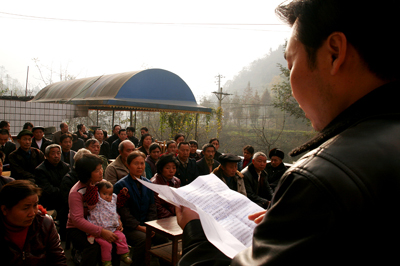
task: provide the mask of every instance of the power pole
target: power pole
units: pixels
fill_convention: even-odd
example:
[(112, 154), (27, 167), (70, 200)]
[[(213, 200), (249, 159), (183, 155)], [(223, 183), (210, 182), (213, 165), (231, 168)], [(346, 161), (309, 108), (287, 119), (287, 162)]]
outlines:
[(221, 78), (226, 78), (220, 74), (219, 73), (216, 77), (217, 79), (218, 89), (219, 90), (211, 93), (215, 94), (218, 99), (219, 103), (219, 108), (222, 108), (222, 100), (227, 96), (231, 95), (232, 94), (224, 93), (223, 93), (221, 85)]
[(219, 102), (219, 106), (217, 110), (218, 122), (217, 137), (219, 137), (220, 133), (222, 130), (222, 100), (227, 96), (231, 95), (232, 94), (224, 93), (223, 94), (223, 90), (221, 86), (221, 78), (223, 78), (225, 77), (220, 74), (219, 74), (216, 76), (218, 85), (218, 91), (214, 92), (213, 92), (216, 96)]

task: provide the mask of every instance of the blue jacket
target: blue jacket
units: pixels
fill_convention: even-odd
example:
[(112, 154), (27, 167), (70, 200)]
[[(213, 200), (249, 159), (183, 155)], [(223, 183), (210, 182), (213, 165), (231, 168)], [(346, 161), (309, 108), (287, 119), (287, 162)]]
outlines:
[[(153, 191), (142, 185), (141, 190), (141, 196), (133, 178), (129, 175), (128, 175), (118, 181), (114, 186), (114, 193), (118, 195), (121, 190), (125, 187), (128, 189), (130, 197), (127, 201), (125, 205), (129, 210), (132, 217), (137, 220), (136, 226), (140, 224), (143, 226), (145, 222), (150, 220), (157, 219), (156, 212), (154, 217), (150, 217), (154, 215), (153, 214), (155, 208), (155, 204), (154, 195)], [(147, 178), (141, 176), (141, 180), (151, 183)], [(124, 225), (127, 222), (122, 221)], [(123, 218), (121, 214), (121, 220)]]

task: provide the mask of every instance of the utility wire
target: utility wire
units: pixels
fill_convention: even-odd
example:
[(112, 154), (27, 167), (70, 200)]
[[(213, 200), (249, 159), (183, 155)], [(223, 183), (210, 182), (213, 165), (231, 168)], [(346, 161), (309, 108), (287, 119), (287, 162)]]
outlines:
[[(124, 24), (147, 25), (156, 25), (179, 26), (216, 26), (221, 27), (219, 26), (229, 27), (228, 29), (234, 29), (243, 30), (243, 28), (233, 28), (228, 26), (287, 26), (284, 24), (275, 23), (270, 24), (266, 23), (207, 23), (209, 22), (201, 23), (197, 23), (175, 22), (150, 22), (128, 21), (113, 21), (91, 20), (76, 19), (48, 17), (36, 16), (19, 14), (4, 12), (0, 12), (0, 14), (11, 16), (15, 16), (13, 18), (40, 20), (48, 20), (70, 22), (96, 23), (119, 24)], [(258, 29), (251, 29), (249, 30), (262, 31), (289, 31), (288, 29), (284, 30), (259, 29)], [(6, 17), (0, 17), (1, 18), (8, 18)]]

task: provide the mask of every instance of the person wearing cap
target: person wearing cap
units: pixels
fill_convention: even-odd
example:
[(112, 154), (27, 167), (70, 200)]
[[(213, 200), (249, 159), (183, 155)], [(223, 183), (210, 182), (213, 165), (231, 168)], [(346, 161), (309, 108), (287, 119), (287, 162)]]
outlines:
[(25, 129), (20, 132), (17, 136), (17, 140), (20, 145), (18, 149), (9, 154), (9, 159), (11, 171), (11, 175), (15, 180), (22, 179), (29, 179), (35, 183), (35, 177), (34, 172), (35, 168), (43, 162), (45, 158), (43, 152), (36, 148), (31, 147), (33, 134), (30, 130)]
[(219, 156), (219, 160), (220, 164), (217, 168), (214, 169), (213, 173), (225, 183), (226, 183), (229, 188), (242, 194), (247, 196), (247, 193), (245, 187), (243, 174), (237, 170), (237, 163), (242, 160), (240, 157), (233, 154), (227, 153)]
[(47, 146), (48, 146), (53, 143), (52, 142), (44, 137), (44, 127), (38, 126), (34, 126), (31, 130), (33, 134), (33, 137), (31, 146), (40, 150), (44, 153)]
[(265, 170), (268, 174), (268, 181), (270, 186), (273, 191), (274, 192), (278, 184), (280, 179), (287, 169), (282, 160), (284, 159), (284, 152), (281, 150), (276, 148), (272, 148), (269, 153), (270, 163), (267, 163)]

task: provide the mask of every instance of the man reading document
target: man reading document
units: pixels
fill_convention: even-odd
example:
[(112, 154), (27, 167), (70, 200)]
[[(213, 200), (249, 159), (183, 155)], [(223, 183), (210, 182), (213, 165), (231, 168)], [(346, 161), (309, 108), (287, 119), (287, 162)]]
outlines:
[(397, 211), (400, 205), (400, 168), (398, 164), (400, 157), (400, 111), (398, 107), (400, 85), (398, 81), (400, 56), (395, 47), (399, 25), (398, 13), (400, 1), (388, 0), (370, 2), (362, 0), (296, 0), (282, 4), (277, 9), (277, 14), (293, 28), (287, 44), (285, 55), (290, 72), (290, 81), (294, 96), (318, 133), (311, 141), (295, 149), (291, 155), (296, 155), (309, 151), (282, 176), (267, 211), (248, 217), (258, 223), (254, 231), (252, 246), (243, 250), (231, 260), (212, 245), (206, 238), (196, 213), (187, 208), (177, 209), (178, 222), (183, 229), (183, 253), (179, 265), (368, 265), (391, 265), (398, 261), (397, 244), (392, 244), (400, 239), (400, 217)]

